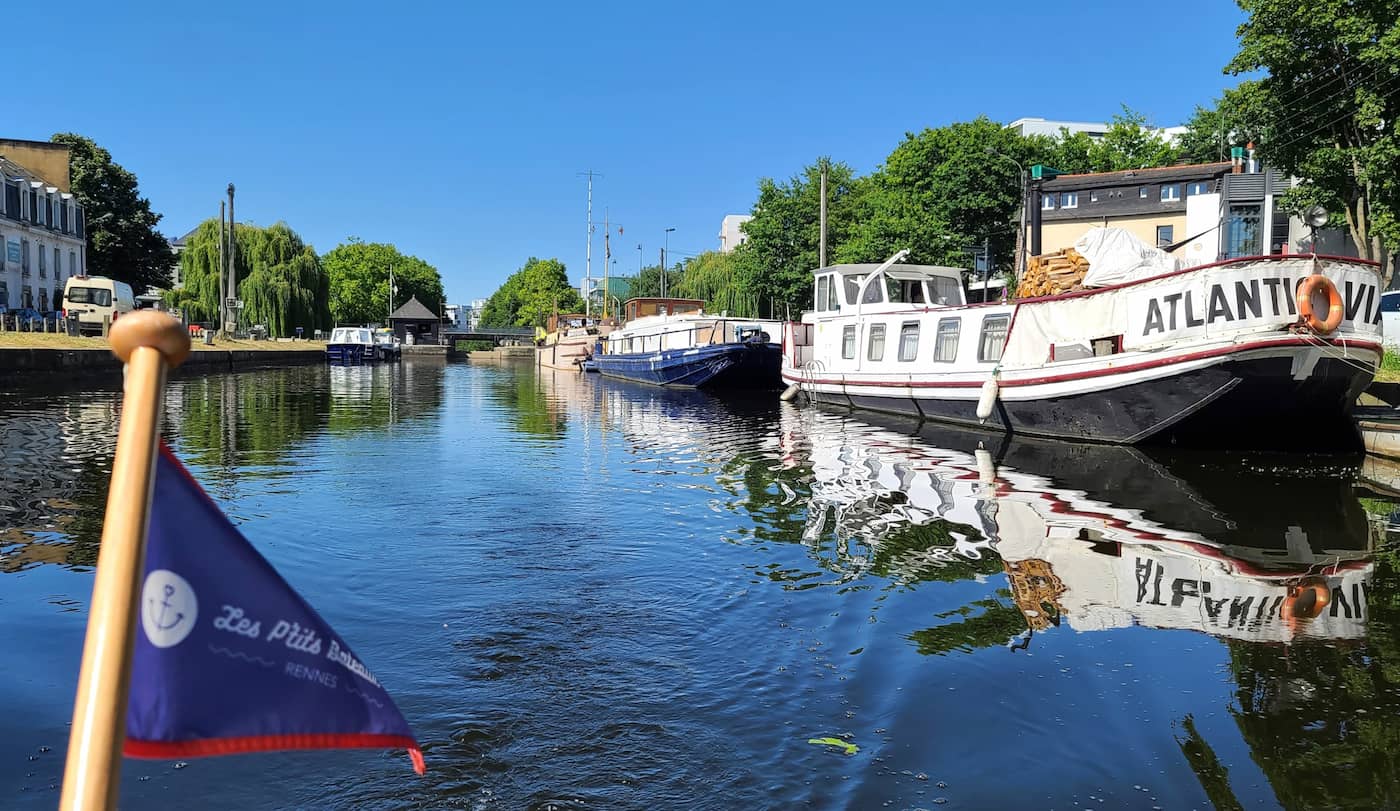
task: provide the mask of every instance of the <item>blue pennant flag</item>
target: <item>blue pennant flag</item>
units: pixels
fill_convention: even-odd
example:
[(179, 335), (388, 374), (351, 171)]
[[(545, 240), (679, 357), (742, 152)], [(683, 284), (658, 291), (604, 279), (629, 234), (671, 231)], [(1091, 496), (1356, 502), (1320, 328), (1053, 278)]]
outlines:
[(280, 576), (231, 523), (174, 456), (162, 445), (157, 466), (127, 715), (126, 756), (148, 758), (180, 758), (291, 749), (368, 748), (407, 748), (416, 772), (424, 773), (423, 756), (408, 724), (378, 680), (352, 650)]

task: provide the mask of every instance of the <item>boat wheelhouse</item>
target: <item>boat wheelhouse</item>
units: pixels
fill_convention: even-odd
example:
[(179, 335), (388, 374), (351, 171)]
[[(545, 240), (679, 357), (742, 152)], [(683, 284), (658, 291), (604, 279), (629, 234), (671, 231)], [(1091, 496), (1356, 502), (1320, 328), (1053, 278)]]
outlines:
[(967, 304), (960, 269), (897, 264), (832, 266), (814, 272), (815, 308), (785, 328), (783, 379), (815, 400), (1015, 433), (1114, 443), (1161, 441), (1256, 447), (1331, 447), (1356, 441), (1349, 415), (1357, 395), (1371, 382), (1380, 360), (1380, 278), (1374, 263), (1348, 258), (1294, 255), (1247, 258), (1138, 278), (1110, 286), (1007, 303)]
[(594, 354), (599, 372), (606, 376), (665, 386), (727, 388), (770, 389), (780, 386), (780, 350), (774, 338), (781, 333), (782, 322), (738, 318), (704, 313), (702, 300), (663, 298), (637, 298), (624, 303), (625, 325), (602, 339), (603, 352)]

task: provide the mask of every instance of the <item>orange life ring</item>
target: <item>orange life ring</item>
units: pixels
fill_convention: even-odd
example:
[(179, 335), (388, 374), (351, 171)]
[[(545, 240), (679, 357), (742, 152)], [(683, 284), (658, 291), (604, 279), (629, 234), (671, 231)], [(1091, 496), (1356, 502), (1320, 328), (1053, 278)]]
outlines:
[[(1323, 274), (1312, 274), (1304, 279), (1297, 289), (1296, 300), (1301, 319), (1305, 326), (1320, 334), (1330, 334), (1340, 326), (1344, 317), (1344, 308), (1341, 296), (1335, 284)], [(1319, 293), (1327, 297), (1327, 310), (1325, 319), (1319, 319), (1314, 308), (1314, 299)]]
[(1331, 592), (1326, 582), (1319, 578), (1309, 578), (1288, 588), (1288, 593), (1280, 609), (1284, 620), (1305, 619), (1316, 619), (1330, 603)]

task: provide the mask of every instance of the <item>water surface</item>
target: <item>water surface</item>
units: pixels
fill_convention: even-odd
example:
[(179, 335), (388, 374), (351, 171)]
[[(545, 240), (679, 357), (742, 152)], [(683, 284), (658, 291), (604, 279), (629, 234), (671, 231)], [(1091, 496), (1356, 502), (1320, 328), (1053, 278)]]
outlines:
[[(175, 762), (126, 761), (123, 807), (298, 808), (1371, 808), (1400, 805), (1400, 597), (1390, 519), (1400, 474), (1347, 457), (1236, 456), (1015, 442), (760, 400), (658, 390), (528, 367), (405, 362), (393, 367), (279, 369), (171, 381), (166, 439), (253, 542), (348, 641), (398, 701), (424, 745), (429, 774), (416, 778), (401, 751), (285, 753)], [(0, 808), (52, 808), (56, 803), (119, 402), (113, 385), (83, 390), (0, 391), (0, 671), (10, 695), (0, 721)]]

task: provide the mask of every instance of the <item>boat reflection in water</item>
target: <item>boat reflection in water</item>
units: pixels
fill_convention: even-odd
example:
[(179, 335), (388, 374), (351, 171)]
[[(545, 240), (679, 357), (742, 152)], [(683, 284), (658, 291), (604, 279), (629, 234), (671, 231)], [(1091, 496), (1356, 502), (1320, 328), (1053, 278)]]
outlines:
[(1033, 632), (1064, 625), (1078, 632), (1137, 626), (1196, 630), (1219, 637), (1284, 644), (1301, 638), (1356, 639), (1365, 635), (1373, 530), (1347, 479), (1336, 470), (1320, 472), (1215, 456), (1147, 454), (1132, 448), (1017, 440), (988, 450), (976, 435), (942, 427), (902, 432), (896, 422), (879, 429), (812, 409), (784, 411), (781, 431), (789, 465), (810, 465), (813, 474), (805, 537), (812, 541), (831, 531), (842, 542), (860, 541), (868, 553), (849, 556), (846, 578), (858, 577), (862, 565), (879, 559), (882, 540), (906, 527), (940, 524), (950, 544), (904, 554), (910, 579), (918, 579), (918, 569), (996, 554), (1026, 628), (1008, 643), (1024, 647)]

